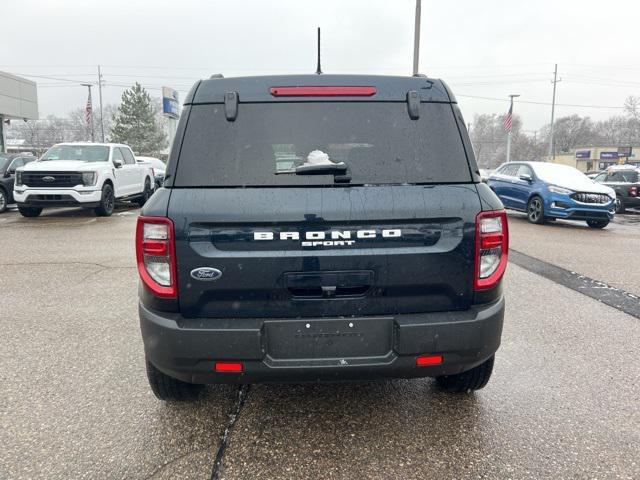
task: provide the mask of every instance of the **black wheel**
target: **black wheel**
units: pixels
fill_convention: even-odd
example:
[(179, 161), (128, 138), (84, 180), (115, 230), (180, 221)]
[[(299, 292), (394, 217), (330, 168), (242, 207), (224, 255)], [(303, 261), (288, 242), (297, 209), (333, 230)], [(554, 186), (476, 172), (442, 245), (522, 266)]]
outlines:
[(186, 383), (169, 376), (161, 372), (147, 360), (146, 363), (146, 368), (149, 384), (153, 392), (158, 399), (166, 401), (184, 401), (196, 399), (205, 387), (203, 385)]
[(617, 196), (615, 202), (615, 212), (616, 214), (620, 214), (625, 213), (626, 209), (626, 207), (624, 201), (621, 197)]
[(480, 365), (468, 371), (458, 374), (436, 377), (436, 380), (441, 389), (453, 393), (462, 393), (482, 389), (488, 382), (491, 376), (494, 363), (494, 356), (493, 356)]
[(41, 208), (36, 207), (18, 206), (18, 209), (21, 215), (25, 217), (38, 217), (41, 213), (43, 209)]
[(7, 209), (8, 201), (8, 197), (4, 189), (0, 187), (0, 213), (4, 213)]
[(542, 198), (538, 196), (533, 196), (529, 201), (527, 207), (527, 215), (528, 219), (531, 223), (538, 224), (543, 224), (545, 219), (544, 218), (544, 204)]
[(134, 202), (141, 207), (145, 204), (152, 194), (153, 193), (151, 189), (150, 180), (147, 178), (145, 181), (144, 189), (142, 195)]
[(95, 210), (96, 215), (101, 216), (109, 216), (113, 213), (115, 206), (115, 197), (113, 187), (108, 183), (103, 186), (102, 190), (102, 194), (100, 204)]
[(598, 229), (602, 229), (606, 227), (609, 223), (609, 220), (587, 220), (586, 222), (589, 227)]

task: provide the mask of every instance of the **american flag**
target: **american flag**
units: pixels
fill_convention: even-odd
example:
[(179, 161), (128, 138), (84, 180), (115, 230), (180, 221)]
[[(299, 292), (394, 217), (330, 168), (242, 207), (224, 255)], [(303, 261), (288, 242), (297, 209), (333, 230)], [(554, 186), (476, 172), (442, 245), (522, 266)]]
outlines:
[(511, 102), (510, 108), (507, 114), (504, 119), (504, 127), (505, 131), (509, 133), (512, 131), (512, 127), (513, 115), (512, 116), (513, 110), (513, 99)]
[(87, 101), (85, 109), (85, 120), (87, 124), (90, 124), (92, 119), (92, 103), (91, 94), (89, 90), (89, 95)]

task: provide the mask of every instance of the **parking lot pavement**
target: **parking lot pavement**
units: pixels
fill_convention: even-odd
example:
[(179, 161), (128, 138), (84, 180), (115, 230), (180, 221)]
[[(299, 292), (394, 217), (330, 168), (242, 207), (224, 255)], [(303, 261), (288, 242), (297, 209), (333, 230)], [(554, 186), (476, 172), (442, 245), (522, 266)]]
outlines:
[[(640, 366), (636, 354), (640, 336), (637, 319), (511, 264), (506, 277), (507, 312), (503, 343), (498, 353), (494, 375), (487, 388), (471, 395), (453, 396), (438, 392), (432, 380), (399, 380), (363, 383), (251, 386), (228, 437), (219, 469), (214, 466), (222, 432), (230, 425), (229, 413), (237, 407), (238, 386), (211, 386), (202, 400), (192, 404), (165, 404), (155, 399), (147, 386), (136, 312), (136, 274), (133, 261), (133, 236), (136, 210), (121, 209), (111, 218), (97, 218), (86, 212), (60, 211), (35, 219), (23, 219), (13, 212), (0, 216), (0, 421), (0, 479), (45, 478), (226, 478), (474, 478), (640, 478), (637, 446), (640, 441)], [(548, 236), (544, 228), (530, 231), (542, 241)]]
[(591, 229), (583, 222), (558, 220), (541, 225), (535, 225), (528, 222), (524, 214), (509, 211), (510, 247), (515, 250), (604, 282), (609, 285), (640, 296), (640, 219), (640, 211), (629, 211), (625, 214), (617, 215), (609, 226), (601, 230)]

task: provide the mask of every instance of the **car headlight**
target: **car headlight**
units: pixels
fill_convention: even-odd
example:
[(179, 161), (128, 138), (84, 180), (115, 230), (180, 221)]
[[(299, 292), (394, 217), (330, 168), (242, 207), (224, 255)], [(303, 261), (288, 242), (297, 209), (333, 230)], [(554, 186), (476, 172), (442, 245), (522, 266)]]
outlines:
[(96, 179), (96, 173), (94, 172), (83, 172), (82, 175), (82, 181), (84, 186), (91, 186), (95, 185)]
[(21, 186), (23, 185), (22, 180), (22, 171), (16, 171), (15, 176), (15, 185), (17, 186)]
[(574, 193), (574, 191), (569, 189), (557, 186), (551, 185), (549, 185), (548, 188), (549, 191), (554, 193), (565, 194), (570, 194)]

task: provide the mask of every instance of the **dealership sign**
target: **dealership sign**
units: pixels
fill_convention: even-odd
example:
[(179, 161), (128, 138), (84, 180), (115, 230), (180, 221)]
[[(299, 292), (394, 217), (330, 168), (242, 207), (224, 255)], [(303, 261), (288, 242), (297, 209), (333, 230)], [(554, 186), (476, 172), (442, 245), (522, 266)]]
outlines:
[(178, 118), (180, 113), (179, 110), (179, 105), (178, 92), (170, 87), (162, 87), (163, 105), (163, 114), (169, 117), (174, 118)]
[(633, 156), (632, 151), (632, 147), (618, 147), (618, 157), (623, 157), (628, 158)]
[(600, 159), (618, 159), (618, 152), (616, 151), (602, 151), (604, 152), (600, 152)]
[(589, 159), (591, 155), (591, 151), (589, 150), (580, 150), (575, 152), (575, 158), (582, 159)]

